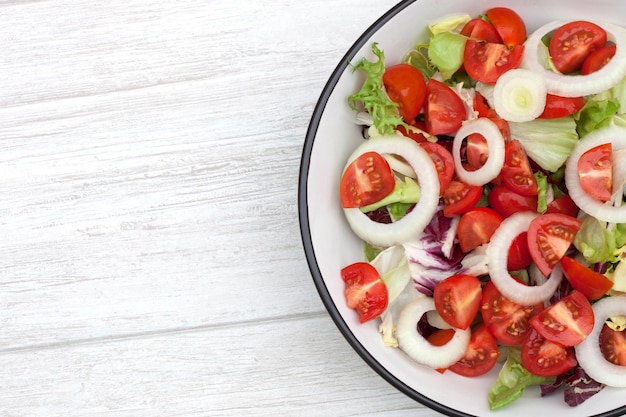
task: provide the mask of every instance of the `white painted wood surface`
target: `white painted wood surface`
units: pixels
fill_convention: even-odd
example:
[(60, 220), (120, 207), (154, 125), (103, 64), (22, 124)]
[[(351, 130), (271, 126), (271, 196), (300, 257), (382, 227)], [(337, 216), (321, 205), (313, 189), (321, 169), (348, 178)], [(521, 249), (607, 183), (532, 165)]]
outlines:
[(375, 374), (344, 341), (324, 309), (311, 280), (300, 242), (296, 199), (300, 152), (312, 109), (329, 75), (352, 42), (397, 0), (215, 0), (141, 1), (0, 0), (0, 359), (0, 417), (61, 416), (438, 416), (400, 393)]

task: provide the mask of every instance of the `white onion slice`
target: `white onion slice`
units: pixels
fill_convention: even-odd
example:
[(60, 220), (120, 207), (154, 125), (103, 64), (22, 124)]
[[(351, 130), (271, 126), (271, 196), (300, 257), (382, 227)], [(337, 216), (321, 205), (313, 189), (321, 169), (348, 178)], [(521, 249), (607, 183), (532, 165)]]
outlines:
[[(504, 162), (505, 153), (504, 146), (505, 148), (504, 139), (497, 125), (487, 118), (479, 118), (465, 122), (457, 132), (454, 139), (452, 152), (455, 166), (455, 171), (460, 179), (467, 184), (480, 186), (485, 184), (497, 177), (501, 170)], [(484, 165), (475, 171), (470, 171), (466, 170), (461, 161), (460, 151), (465, 138), (474, 133), (479, 133), (484, 137), (487, 143), (489, 152), (488, 157)]]
[(435, 310), (434, 300), (429, 297), (421, 297), (407, 304), (402, 311), (397, 322), (396, 337), (400, 348), (412, 359), (418, 363), (437, 369), (442, 368), (446, 368), (463, 358), (469, 345), (471, 332), (469, 328), (465, 330), (455, 329), (455, 333), (450, 341), (446, 344), (442, 346), (434, 346), (423, 337), (417, 330), (417, 325), (422, 316), (429, 311)]
[(544, 110), (546, 103), (547, 89), (545, 80), (539, 73), (521, 68), (508, 71), (498, 78), (494, 90), (494, 104), (496, 112), (501, 118), (511, 122), (524, 122), (536, 119)]
[(344, 214), (354, 233), (363, 240), (377, 246), (388, 247), (407, 241), (422, 232), (424, 228), (431, 220), (437, 209), (439, 201), (439, 182), (437, 172), (432, 160), (426, 151), (419, 145), (411, 139), (395, 135), (373, 137), (363, 142), (353, 153), (348, 160), (346, 167), (359, 156), (364, 153), (372, 151), (382, 154), (395, 154), (401, 156), (413, 169), (417, 175), (417, 181), (420, 186), (420, 198), (413, 210), (397, 221), (388, 224), (378, 223), (371, 220), (358, 208), (344, 208)]
[[(592, 132), (578, 142), (567, 160), (565, 172), (565, 182), (570, 196), (579, 208), (586, 213), (602, 221), (613, 223), (626, 223), (626, 204), (620, 207), (616, 207), (604, 203), (592, 197), (585, 192), (580, 185), (578, 169), (578, 162), (581, 156), (588, 150), (600, 145), (607, 143), (611, 143), (614, 151), (617, 150), (626, 149), (626, 128), (619, 126), (610, 126)], [(626, 162), (619, 162), (622, 164)]]
[(589, 376), (598, 382), (611, 386), (621, 388), (626, 387), (626, 366), (622, 366), (611, 363), (605, 359), (600, 349), (599, 339), (602, 328), (607, 318), (613, 316), (626, 315), (626, 296), (612, 296), (601, 299), (592, 305), (594, 313), (595, 321), (593, 330), (585, 340), (575, 347), (576, 356), (580, 366), (584, 369)]
[(562, 270), (559, 263), (554, 267), (549, 279), (543, 285), (528, 286), (515, 280), (509, 273), (507, 267), (508, 249), (515, 238), (521, 233), (527, 231), (532, 220), (539, 215), (532, 212), (518, 212), (505, 219), (491, 238), (487, 251), (487, 261), (491, 280), (503, 296), (519, 304), (526, 305), (531, 305), (548, 300), (554, 293), (563, 278)]
[(616, 44), (616, 52), (612, 59), (601, 69), (588, 75), (565, 75), (545, 68), (540, 59), (540, 44), (544, 36), (563, 25), (565, 21), (553, 21), (541, 27), (531, 34), (526, 40), (524, 54), (520, 66), (522, 68), (528, 69), (541, 75), (545, 80), (548, 93), (565, 97), (575, 97), (596, 94), (608, 90), (626, 76), (626, 29), (613, 24), (603, 23), (599, 24), (607, 33), (608, 40)]

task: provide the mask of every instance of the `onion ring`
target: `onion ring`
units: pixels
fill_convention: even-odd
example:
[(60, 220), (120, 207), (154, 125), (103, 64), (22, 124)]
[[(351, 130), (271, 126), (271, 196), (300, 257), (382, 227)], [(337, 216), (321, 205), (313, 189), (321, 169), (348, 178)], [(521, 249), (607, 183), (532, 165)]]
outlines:
[[(465, 122), (457, 132), (454, 139), (452, 151), (455, 167), (455, 171), (460, 179), (467, 184), (479, 186), (486, 184), (498, 176), (504, 163), (505, 153), (504, 139), (499, 129), (496, 124), (487, 118), (479, 118)], [(475, 171), (470, 171), (466, 170), (461, 161), (460, 153), (463, 141), (468, 136), (474, 133), (481, 134), (485, 139), (487, 143), (489, 152), (488, 157), (484, 165)]]

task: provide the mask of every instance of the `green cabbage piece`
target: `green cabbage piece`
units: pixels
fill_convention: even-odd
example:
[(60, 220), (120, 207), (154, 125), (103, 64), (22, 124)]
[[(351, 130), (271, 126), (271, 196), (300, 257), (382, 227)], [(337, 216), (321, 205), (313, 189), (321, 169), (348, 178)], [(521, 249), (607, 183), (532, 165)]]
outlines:
[(615, 99), (605, 99), (599, 100), (595, 98), (587, 100), (587, 101), (582, 109), (573, 116), (576, 122), (576, 130), (581, 138), (595, 130), (610, 125), (613, 119), (614, 115), (616, 115), (620, 107), (619, 101)]
[(455, 32), (459, 31), (471, 20), (471, 16), (468, 14), (461, 14), (457, 15), (448, 16), (441, 20), (433, 24), (429, 25), (429, 29), (431, 33), (435, 35), (442, 32)]
[(441, 32), (436, 34), (431, 37), (428, 51), (428, 55), (431, 63), (438, 68), (442, 75), (443, 80), (449, 80), (455, 72), (460, 69), (463, 63), (463, 57), (465, 45), (467, 38), (464, 36), (449, 31), (447, 32)]
[(416, 181), (409, 177), (405, 177), (404, 181), (399, 179), (396, 179), (394, 190), (381, 200), (373, 204), (361, 207), (361, 211), (365, 213), (376, 210), (379, 208), (392, 204), (397, 203), (412, 204), (418, 202), (420, 195), (420, 188)]
[(587, 216), (583, 219), (581, 227), (575, 237), (573, 242), (575, 246), (589, 263), (603, 263), (607, 262), (614, 263), (618, 261), (619, 249), (625, 245), (626, 241), (626, 224), (617, 224), (609, 230), (606, 223), (599, 220), (591, 216)]

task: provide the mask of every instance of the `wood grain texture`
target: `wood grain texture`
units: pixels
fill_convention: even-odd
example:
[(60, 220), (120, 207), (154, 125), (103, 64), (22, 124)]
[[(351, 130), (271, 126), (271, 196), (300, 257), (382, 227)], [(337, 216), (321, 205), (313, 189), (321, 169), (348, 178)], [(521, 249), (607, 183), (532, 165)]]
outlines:
[(274, 416), (278, 415), (343, 416), (437, 416), (398, 392), (366, 366), (344, 341), (326, 313), (312, 283), (300, 243), (296, 200), (300, 152), (311, 112), (328, 77), (354, 39), (397, 1), (196, 0), (164, 1), (34, 1), (0, 0), (0, 234), (0, 309), (0, 416)]

